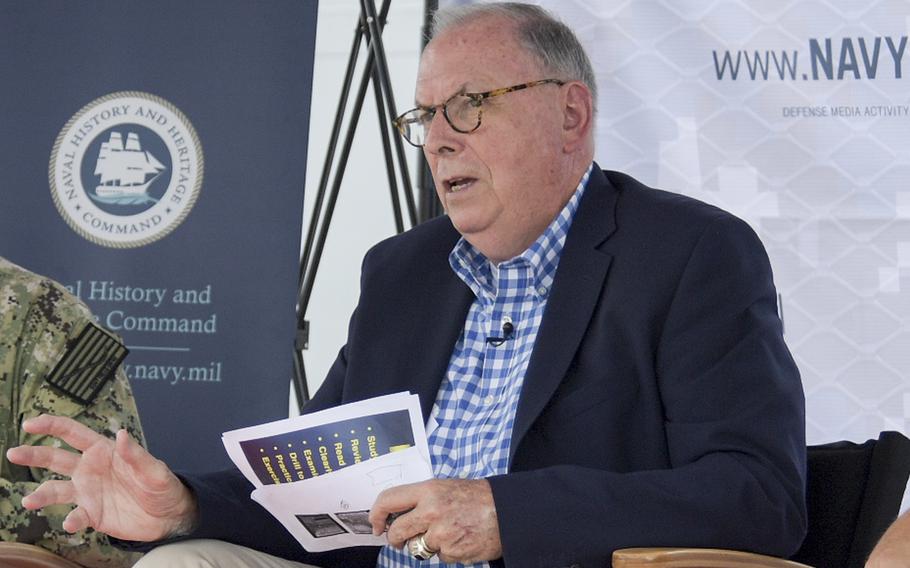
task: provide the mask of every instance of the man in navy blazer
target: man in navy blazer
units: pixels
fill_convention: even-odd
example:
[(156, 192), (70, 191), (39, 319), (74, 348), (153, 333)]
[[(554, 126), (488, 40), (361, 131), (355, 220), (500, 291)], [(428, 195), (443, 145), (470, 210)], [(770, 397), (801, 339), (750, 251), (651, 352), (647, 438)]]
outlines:
[[(375, 532), (386, 531), (391, 548), (351, 548), (308, 555), (265, 510), (249, 500), (250, 484), (236, 471), (178, 478), (121, 434), (114, 444), (62, 419), (42, 416), (24, 428), (56, 435), (83, 452), (81, 459), (61, 450), (13, 449), (10, 460), (57, 469), (74, 480), (38, 490), (23, 503), (31, 509), (62, 501), (79, 503), (66, 528), (94, 527), (126, 540), (170, 542), (145, 556), (140, 566), (216, 565), (361, 567), (438, 566), (441, 562), (523, 568), (609, 565), (613, 549), (634, 546), (724, 547), (788, 557), (800, 546), (806, 528), (804, 402), (798, 372), (784, 343), (768, 257), (754, 232), (738, 218), (692, 199), (646, 187), (624, 174), (602, 170), (593, 162), (594, 77), (573, 33), (536, 7), (493, 4), (445, 12), (421, 61), (415, 108), (395, 121), (408, 141), (423, 148), (448, 215), (376, 245), (364, 258), (360, 301), (351, 321), (347, 343), (306, 412), (398, 391), (416, 391), (434, 435), (447, 428), (466, 439), (438, 440), (476, 470), (463, 478), (443, 467), (445, 451), (434, 453), (435, 480), (385, 490), (370, 511)], [(495, 302), (516, 290), (531, 317), (502, 326), (503, 337), (487, 342), (475, 332), (499, 333)], [(490, 414), (465, 394), (487, 380), (501, 390), (480, 400), (499, 406)], [(526, 290), (508, 278), (517, 264), (538, 280)], [(514, 341), (514, 355), (500, 360), (503, 341)], [(506, 434), (482, 426), (505, 417)]]

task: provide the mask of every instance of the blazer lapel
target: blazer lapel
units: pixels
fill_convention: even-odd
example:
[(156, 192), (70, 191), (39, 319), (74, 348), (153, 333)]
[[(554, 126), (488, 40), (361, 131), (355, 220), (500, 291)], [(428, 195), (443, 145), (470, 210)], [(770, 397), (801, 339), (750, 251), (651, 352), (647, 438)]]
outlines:
[(612, 256), (597, 249), (615, 229), (615, 210), (617, 191), (607, 180), (596, 162), (563, 249), (560, 262), (523, 385), (516, 416), (510, 449), (510, 462), (523, 437), (549, 400), (562, 379), (581, 341), (602, 291)]
[(428, 269), (421, 278), (421, 284), (414, 289), (420, 293), (414, 298), (415, 316), (412, 334), (421, 338), (417, 343), (420, 347), (413, 351), (410, 366), (414, 373), (408, 379), (419, 394), (424, 420), (428, 419), (450, 360), (456, 341), (463, 329), (466, 316), (474, 297), (471, 291), (449, 266), (448, 254), (460, 236), (450, 224), (452, 234), (441, 242), (439, 250), (435, 251), (432, 269)]

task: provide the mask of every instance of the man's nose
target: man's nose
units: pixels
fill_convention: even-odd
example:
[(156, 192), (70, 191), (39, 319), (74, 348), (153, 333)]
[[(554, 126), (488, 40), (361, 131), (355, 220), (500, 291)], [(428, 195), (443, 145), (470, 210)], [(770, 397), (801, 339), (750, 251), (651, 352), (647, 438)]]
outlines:
[(461, 147), (461, 137), (465, 135), (454, 130), (445, 117), (441, 109), (434, 114), (433, 118), (428, 127), (424, 147), (426, 151), (435, 154), (446, 154), (458, 151)]

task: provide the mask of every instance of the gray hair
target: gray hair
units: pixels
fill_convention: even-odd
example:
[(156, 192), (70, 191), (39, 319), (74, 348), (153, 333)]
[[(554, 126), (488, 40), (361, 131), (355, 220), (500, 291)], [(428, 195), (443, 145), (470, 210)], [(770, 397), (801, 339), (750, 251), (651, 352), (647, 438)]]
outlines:
[(574, 32), (566, 25), (546, 10), (538, 6), (514, 2), (503, 2), (486, 4), (473, 4), (443, 8), (435, 12), (431, 33), (432, 37), (482, 18), (493, 17), (503, 18), (515, 25), (517, 40), (529, 53), (536, 58), (545, 71), (556, 74), (558, 79), (582, 81), (591, 91), (595, 113), (597, 104), (597, 86), (592, 66), (586, 53)]

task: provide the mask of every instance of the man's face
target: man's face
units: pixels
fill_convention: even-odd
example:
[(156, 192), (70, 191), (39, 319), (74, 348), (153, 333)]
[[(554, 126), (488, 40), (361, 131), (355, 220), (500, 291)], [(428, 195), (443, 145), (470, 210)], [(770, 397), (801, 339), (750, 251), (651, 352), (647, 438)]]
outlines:
[[(469, 241), (493, 261), (505, 260), (523, 252), (545, 229), (562, 207), (574, 187), (567, 187), (562, 164), (562, 114), (560, 108), (561, 94), (559, 85), (547, 84), (484, 100), (481, 127), (467, 135), (453, 130), (439, 109), (430, 128), (424, 148), (434, 179), (438, 196), (454, 225)], [(515, 42), (509, 25), (500, 20), (485, 19), (451, 29), (433, 40), (422, 57), (417, 80), (416, 101), (421, 106), (439, 106), (456, 93), (480, 92), (547, 78), (537, 63)]]

